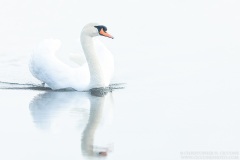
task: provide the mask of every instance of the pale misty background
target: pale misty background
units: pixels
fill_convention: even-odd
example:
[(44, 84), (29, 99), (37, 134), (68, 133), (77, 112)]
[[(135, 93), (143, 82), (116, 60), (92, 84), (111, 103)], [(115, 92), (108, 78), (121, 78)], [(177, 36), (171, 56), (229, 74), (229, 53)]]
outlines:
[[(22, 1), (0, 1), (0, 27), (1, 25), (0, 50), (0, 54), (23, 55), (30, 54), (33, 48), (41, 41), (46, 38), (58, 38), (63, 42), (61, 51), (65, 53), (79, 52), (80, 48), (79, 37), (82, 28), (86, 23), (93, 22), (98, 22), (107, 26), (109, 32), (116, 37), (113, 41), (102, 38), (106, 41), (108, 48), (114, 53), (116, 64), (121, 63), (123, 66), (116, 65), (117, 70), (115, 75), (122, 77), (121, 74), (127, 74), (127, 80), (124, 76), (123, 81), (131, 80), (131, 78), (143, 81), (147, 78), (155, 83), (160, 81), (157, 78), (153, 79), (157, 74), (166, 74), (163, 68), (166, 67), (171, 70), (171, 75), (178, 74), (189, 76), (189, 71), (206, 81), (217, 76), (219, 79), (234, 80), (238, 75), (238, 54), (240, 49), (239, 44), (239, 12), (240, 1), (234, 1), (209, 0), (199, 1), (122, 1), (118, 2), (110, 1), (82, 1), (78, 0), (64, 1), (65, 0), (37, 1), (24, 0)], [(204, 72), (206, 68), (211, 71), (210, 75), (205, 75)], [(167, 66), (162, 67), (158, 65), (167, 63)], [(192, 76), (187, 79), (195, 78)]]
[[(108, 27), (108, 32), (113, 35), (115, 39), (100, 38), (114, 55), (115, 59), (116, 69), (113, 83), (127, 83), (127, 87), (123, 90), (114, 92), (115, 96), (116, 115), (115, 126), (116, 136), (114, 153), (107, 159), (183, 159), (184, 154), (198, 152), (235, 152), (239, 157), (240, 141), (239, 137), (240, 89), (240, 45), (240, 0), (174, 0), (164, 1), (150, 0), (146, 1), (128, 0), (117, 1), (103, 0), (99, 1), (63, 0), (43, 0), (39, 1), (25, 0), (0, 0), (0, 81), (37, 84), (41, 83), (32, 77), (27, 66), (30, 55), (34, 47), (45, 38), (59, 38), (62, 42), (62, 47), (59, 52), (61, 58), (65, 54), (81, 52), (81, 48), (79, 38), (82, 27), (89, 22), (97, 22)], [(21, 158), (26, 159), (79, 159), (80, 133), (74, 130), (61, 132), (54, 130), (53, 134), (36, 130), (33, 122), (36, 117), (30, 113), (28, 105), (38, 93), (37, 91), (21, 91), (1, 90), (0, 95), (2, 136), (0, 148), (5, 152), (0, 157), (2, 159), (9, 155), (11, 159)], [(59, 121), (67, 126), (72, 123), (72, 119), (60, 116)], [(53, 104), (58, 105), (57, 99), (53, 99)], [(69, 102), (70, 106), (74, 106), (75, 102)], [(67, 145), (60, 145), (61, 140)], [(29, 150), (29, 154), (25, 154), (25, 150)], [(47, 141), (52, 142), (49, 147)], [(64, 109), (61, 113), (66, 113)]]

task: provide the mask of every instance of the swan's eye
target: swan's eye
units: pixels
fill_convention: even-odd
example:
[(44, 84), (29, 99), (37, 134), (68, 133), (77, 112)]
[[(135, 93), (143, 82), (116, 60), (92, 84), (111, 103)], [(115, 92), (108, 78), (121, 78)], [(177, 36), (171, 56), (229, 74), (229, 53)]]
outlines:
[(93, 26), (98, 29), (99, 33), (101, 30), (102, 28), (105, 33), (107, 31), (107, 27), (102, 25), (98, 25), (100, 26)]

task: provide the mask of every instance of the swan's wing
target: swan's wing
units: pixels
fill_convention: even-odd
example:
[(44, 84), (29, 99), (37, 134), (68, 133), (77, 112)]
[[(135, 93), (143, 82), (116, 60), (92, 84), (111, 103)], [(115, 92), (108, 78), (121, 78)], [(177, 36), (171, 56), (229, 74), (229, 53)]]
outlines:
[(47, 85), (53, 89), (72, 88), (76, 89), (77, 90), (81, 90), (85, 88), (88, 84), (89, 82), (89, 72), (87, 67), (74, 67), (74, 68), (67, 63), (65, 63), (56, 57), (55, 54), (60, 47), (61, 43), (60, 40), (50, 39), (46, 39), (48, 40), (45, 40), (36, 47), (32, 55), (31, 60), (29, 66), (29, 68), (33, 76), (41, 81), (46, 83)]
[(70, 60), (75, 63), (79, 65), (80, 66), (81, 66), (86, 63), (86, 59), (84, 55), (79, 53), (70, 53), (69, 57), (69, 61)]

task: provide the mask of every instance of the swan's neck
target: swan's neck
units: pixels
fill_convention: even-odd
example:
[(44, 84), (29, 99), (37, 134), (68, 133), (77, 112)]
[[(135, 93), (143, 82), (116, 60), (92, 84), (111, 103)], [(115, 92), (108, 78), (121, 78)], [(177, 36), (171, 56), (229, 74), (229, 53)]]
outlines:
[(81, 42), (82, 46), (86, 59), (88, 63), (90, 74), (90, 81), (89, 88), (95, 88), (102, 87), (106, 87), (104, 81), (104, 75), (103, 75), (101, 66), (97, 55), (96, 54), (95, 48), (93, 40), (93, 38), (87, 35), (83, 34), (81, 36)]

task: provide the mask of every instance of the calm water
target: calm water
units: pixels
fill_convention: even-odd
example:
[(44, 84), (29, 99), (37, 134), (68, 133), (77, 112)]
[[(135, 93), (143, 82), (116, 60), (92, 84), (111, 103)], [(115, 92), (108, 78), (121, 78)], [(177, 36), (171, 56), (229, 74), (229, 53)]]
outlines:
[[(15, 89), (0, 89), (0, 117), (1, 129), (0, 146), (1, 152), (0, 159), (61, 159), (115, 159), (185, 159), (195, 155), (192, 159), (197, 158), (196, 154), (203, 156), (217, 156), (222, 155), (239, 157), (239, 121), (240, 106), (239, 95), (239, 77), (235, 75), (237, 70), (229, 64), (212, 63), (207, 61), (197, 62), (179, 62), (175, 64), (168, 62), (160, 62), (152, 59), (148, 67), (135, 67), (150, 59), (139, 56), (139, 61), (130, 69), (136, 73), (131, 76), (128, 68), (121, 70), (120, 74), (127, 84), (125, 89), (116, 90), (102, 97), (92, 95), (87, 92), (62, 91), (56, 92), (47, 90)], [(0, 63), (5, 68), (10, 65), (9, 72), (2, 68), (1, 78), (13, 78), (18, 82), (30, 82), (36, 84), (40, 83), (29, 75), (25, 61), (20, 56), (19, 61), (12, 61), (12, 56), (6, 55), (2, 59), (10, 63)], [(21, 77), (19, 72), (26, 72), (25, 76)], [(17, 85), (8, 85), (7, 87), (13, 88)], [(155, 69), (159, 70), (157, 74), (153, 73)], [(147, 74), (143, 79), (141, 74)], [(2, 88), (7, 84), (1, 84)]]
[(21, 85), (0, 83), (0, 160), (69, 160), (92, 159), (127, 160), (151, 160), (220, 159), (240, 159), (240, 108), (240, 54), (240, 40), (239, 1), (213, 0), (194, 1), (190, 0), (180, 1), (175, 0), (163, 1), (150, 0), (146, 1), (135, 1), (123, 0), (118, 2), (107, 0), (93, 2), (89, 1), (69, 0), (43, 0), (39, 1), (21, 0), (0, 1), (0, 82), (6, 82), (28, 84), (41, 84), (32, 77), (28, 69), (28, 61), (33, 47), (45, 38), (58, 38), (64, 43), (59, 52), (59, 57), (66, 60), (64, 53), (79, 53), (81, 49), (79, 41), (80, 30), (88, 22), (98, 22), (107, 26), (109, 32), (116, 38), (113, 40), (101, 38), (114, 55), (116, 67), (113, 83), (126, 83), (126, 89), (120, 89), (101, 97), (92, 95), (87, 92), (56, 92), (48, 90), (34, 89), (21, 89), (30, 85)]

